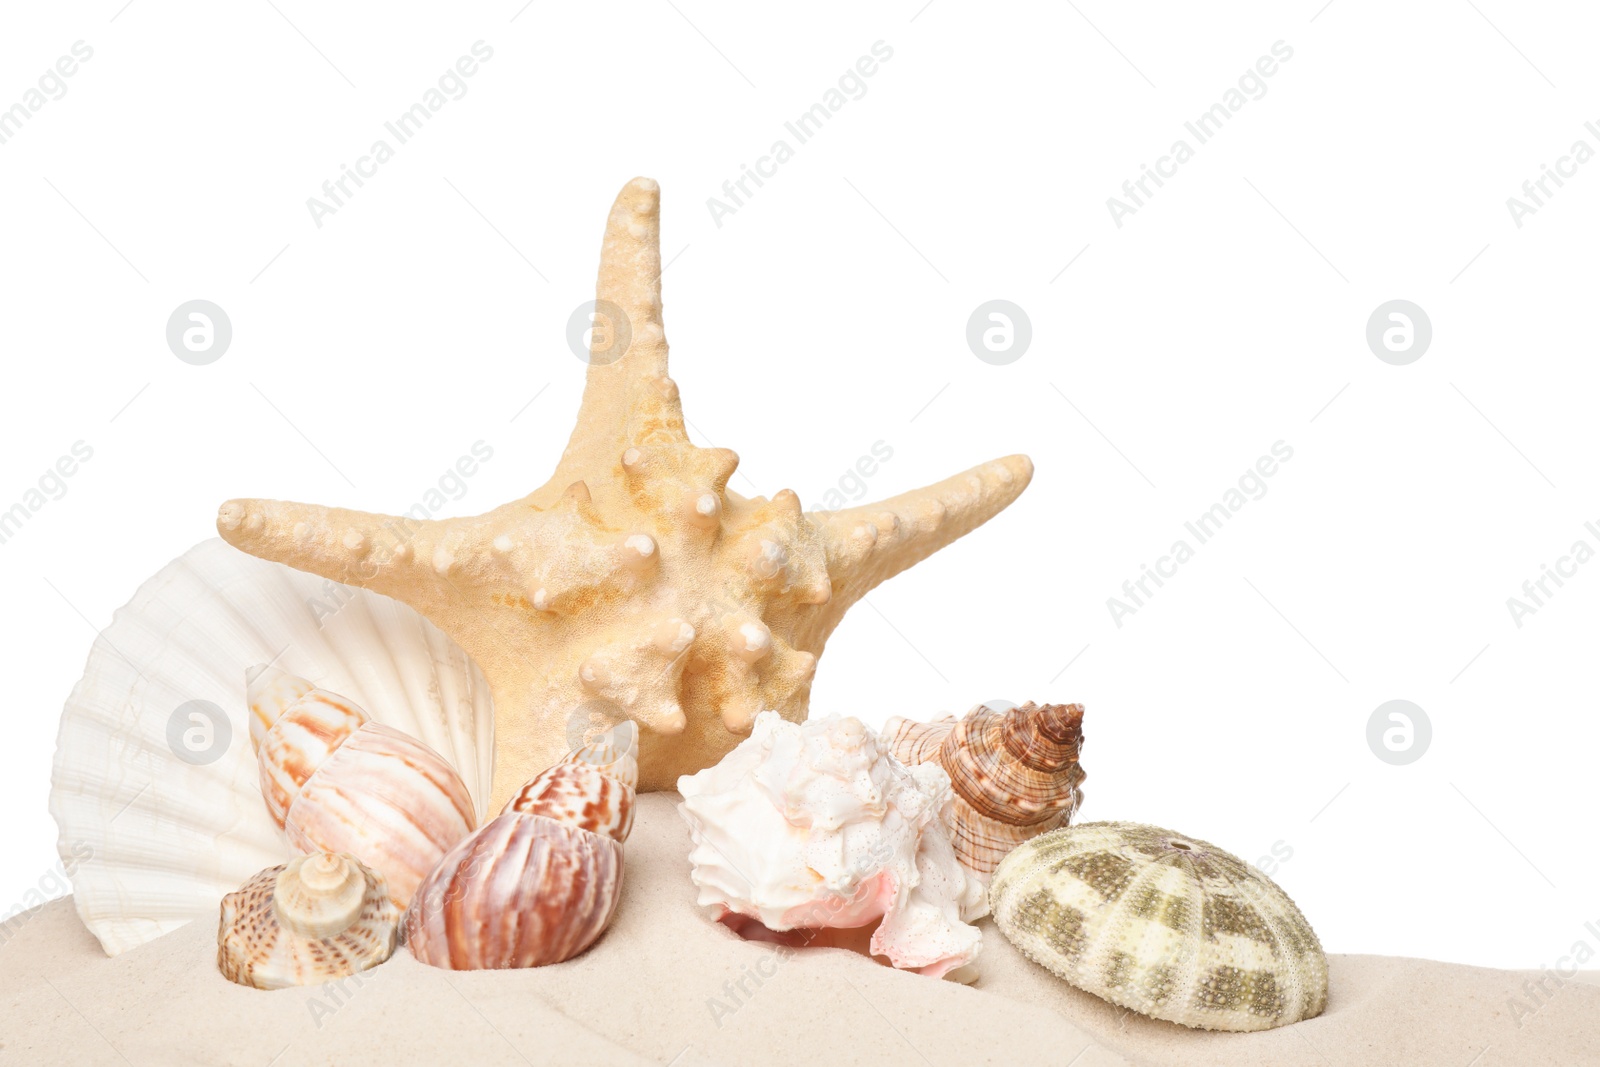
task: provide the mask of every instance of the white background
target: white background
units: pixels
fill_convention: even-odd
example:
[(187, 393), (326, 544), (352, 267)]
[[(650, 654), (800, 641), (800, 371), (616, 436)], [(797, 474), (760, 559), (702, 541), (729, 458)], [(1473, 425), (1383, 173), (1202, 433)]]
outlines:
[[(1014, 451), (1034, 457), (1034, 485), (993, 523), (885, 586), (844, 621), (821, 663), (812, 708), (863, 717), (927, 716), (995, 697), (1086, 702), (1086, 818), (1157, 821), (1253, 858), (1292, 849), (1276, 873), (1334, 952), (1381, 952), (1523, 968), (1553, 962), (1600, 919), (1600, 855), (1584, 830), (1594, 803), (1597, 562), (1516, 627), (1505, 602), (1600, 519), (1593, 477), (1595, 231), (1600, 162), (1588, 164), (1519, 229), (1505, 202), (1600, 119), (1594, 15), (1580, 6), (1461, 2), (1191, 5), (897, 3), (760, 8), (686, 0), (604, 4), (341, 5), (115, 1), (8, 9), (0, 35), (0, 108), (14, 103), (79, 39), (94, 56), (0, 151), (5, 406), (0, 439), (0, 510), (81, 439), (95, 455), (0, 553), (7, 636), (0, 911), (22, 898), (56, 862), (47, 799), (57, 717), (95, 634), (146, 577), (212, 531), (217, 503), (232, 496), (280, 497), (399, 512), (481, 438), (495, 451), (449, 514), (482, 512), (545, 481), (569, 433), (585, 369), (562, 340), (568, 316), (592, 291), (602, 224), (614, 193), (636, 173), (662, 183), (667, 326), (695, 439), (741, 453), (740, 493), (794, 488), (813, 504), (880, 439), (894, 450), (867, 490), (884, 497)], [(481, 38), (494, 57), (347, 205), (316, 228), (305, 205)], [(1105, 604), (1280, 439), (1294, 458), (1136, 614), (1115, 625)], [(1105, 205), (1281, 39), (1294, 58), (1121, 229)], [(758, 157), (880, 39), (894, 57), (739, 210), (716, 226), (705, 202)], [(180, 363), (164, 343), (168, 314), (194, 297), (217, 301), (232, 317), (233, 347), (209, 367)], [(1379, 362), (1363, 336), (1373, 308), (1396, 297), (1417, 302), (1433, 320), (1432, 348), (1409, 367)], [(972, 309), (997, 296), (1027, 309), (1033, 346), (1007, 367), (979, 362), (963, 336)], [(1419, 762), (1390, 767), (1367, 748), (1368, 716), (1395, 697), (1426, 709), (1434, 740)]]

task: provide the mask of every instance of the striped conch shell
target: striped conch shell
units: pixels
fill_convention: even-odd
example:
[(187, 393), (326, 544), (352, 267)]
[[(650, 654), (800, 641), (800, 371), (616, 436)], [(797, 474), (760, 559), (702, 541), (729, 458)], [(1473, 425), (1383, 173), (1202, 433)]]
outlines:
[(1083, 799), (1079, 786), (1086, 777), (1078, 762), (1082, 743), (1082, 704), (1038, 706), (1031, 702), (1002, 711), (980, 704), (959, 721), (949, 716), (926, 724), (895, 717), (886, 722), (884, 734), (893, 756), (908, 766), (934, 761), (948, 773), (955, 796), (946, 816), (958, 860), (985, 883), (1001, 859), (1024, 841), (1068, 823)]
[(303, 852), (347, 852), (383, 875), (396, 905), (404, 910), (424, 877), (451, 847), (469, 834), (477, 822), (467, 789), (452, 766), (432, 749), (403, 732), (370, 721), (366, 713), (348, 700), (270, 666), (260, 665), (246, 672), (252, 741), (256, 746), (262, 791), (267, 808), (294, 847)]
[(234, 982), (263, 989), (277, 989), (323, 982), (360, 972), (386, 961), (396, 948), (400, 912), (391, 898), (383, 876), (362, 864), (353, 855), (318, 852), (260, 872), (222, 900), (218, 937), (218, 966), (224, 976)]
[(449, 852), (423, 882), (406, 915), (406, 937), (412, 954), (421, 962), (444, 969), (469, 970), (535, 967), (566, 961), (587, 949), (608, 928), (620, 900), (623, 870), (622, 843), (631, 829), (638, 777), (636, 725), (626, 721), (543, 772), (515, 793), (502, 813)]
[(1254, 866), (1204, 840), (1157, 827), (1123, 822), (1096, 822), (1055, 830), (1018, 847), (996, 869), (990, 891), (996, 925), (1025, 955), (1073, 985), (1113, 1003), (1156, 1018), (1208, 1030), (1259, 1031), (1317, 1016), (1327, 1007), (1328, 963), (1315, 932), (1287, 894)]

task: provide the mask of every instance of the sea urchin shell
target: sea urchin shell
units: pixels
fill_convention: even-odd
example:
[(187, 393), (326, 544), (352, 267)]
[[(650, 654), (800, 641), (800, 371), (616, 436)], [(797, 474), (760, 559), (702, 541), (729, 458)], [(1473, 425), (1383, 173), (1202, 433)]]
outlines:
[(1327, 964), (1317, 936), (1290, 898), (1258, 869), (1207, 842), (1159, 828), (1124, 822), (1099, 822), (1055, 830), (1017, 847), (996, 869), (989, 894), (995, 919), (1005, 936), (1028, 957), (1079, 988), (1140, 1013), (1192, 1027), (1215, 1030), (1259, 1031), (1313, 1017), (1324, 1011), (1327, 999)]

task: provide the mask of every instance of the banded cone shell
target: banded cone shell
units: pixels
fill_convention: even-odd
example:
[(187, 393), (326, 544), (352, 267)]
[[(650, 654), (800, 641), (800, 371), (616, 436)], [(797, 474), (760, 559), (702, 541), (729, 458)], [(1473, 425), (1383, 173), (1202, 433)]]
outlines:
[(253, 668), (249, 677), (252, 722), (274, 715), (258, 742), (258, 762), (266, 807), (285, 832), (291, 845), (302, 852), (347, 852), (383, 875), (396, 905), (404, 910), (424, 877), (451, 847), (470, 834), (477, 823), (472, 802), (456, 770), (432, 749), (399, 730), (371, 722), (365, 712), (347, 700), (271, 668)]
[(1078, 763), (1082, 742), (1083, 705), (1037, 705), (1030, 702), (1001, 712), (980, 704), (959, 721), (948, 717), (925, 724), (896, 717), (889, 720), (883, 733), (895, 758), (909, 766), (934, 761), (949, 774), (954, 797), (946, 816), (956, 854), (963, 866), (986, 881), (1002, 859), (1021, 843), (1067, 823), (1083, 801), (1080, 786), (1086, 775)]
[(623, 869), (622, 847), (615, 839), (543, 816), (508, 811), (451, 850), (421, 885), (406, 915), (406, 935), (411, 952), (420, 962), (452, 971), (535, 967), (565, 961), (587, 949), (607, 928), (620, 900)]
[(1259, 1031), (1314, 1017), (1326, 1008), (1328, 988), (1327, 962), (1315, 932), (1287, 894), (1256, 867), (1206, 841), (1153, 826), (1106, 821), (1059, 829), (1019, 846), (995, 871), (990, 893), (996, 925), (1025, 955), (1072, 985), (1134, 1011), (1187, 1026), (1212, 1030)]
[(316, 853), (257, 873), (238, 890), (223, 897), (218, 933), (218, 967), (228, 980), (265, 990), (325, 982), (359, 972), (386, 961), (396, 948), (400, 912), (390, 896), (383, 877), (348, 854)]
[(586, 950), (607, 928), (620, 901), (623, 867), (622, 842), (631, 830), (638, 770), (636, 758), (637, 728), (627, 721), (577, 749), (516, 792), (502, 814), (450, 851), (423, 882), (406, 914), (407, 939), (414, 957), (426, 964), (452, 970), (523, 968), (562, 962)]

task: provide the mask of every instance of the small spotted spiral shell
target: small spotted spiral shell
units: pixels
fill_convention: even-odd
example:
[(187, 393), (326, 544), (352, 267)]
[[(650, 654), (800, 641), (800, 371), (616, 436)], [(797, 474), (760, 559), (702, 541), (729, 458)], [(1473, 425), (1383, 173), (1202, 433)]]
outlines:
[(266, 990), (324, 982), (357, 973), (386, 961), (396, 947), (400, 912), (392, 900), (382, 875), (361, 864), (353, 855), (318, 852), (260, 872), (222, 900), (218, 936), (218, 966), (228, 980)]

